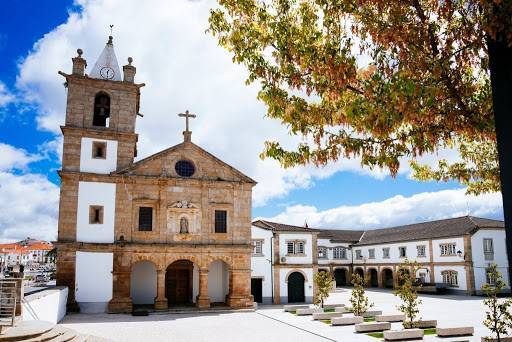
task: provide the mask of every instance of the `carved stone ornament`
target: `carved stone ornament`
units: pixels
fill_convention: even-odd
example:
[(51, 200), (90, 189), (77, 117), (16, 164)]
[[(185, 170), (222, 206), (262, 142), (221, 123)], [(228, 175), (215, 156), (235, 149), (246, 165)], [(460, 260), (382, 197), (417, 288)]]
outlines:
[(185, 209), (190, 208), (198, 208), (198, 206), (185, 200), (181, 200), (173, 203), (168, 207), (171, 208), (181, 208)]

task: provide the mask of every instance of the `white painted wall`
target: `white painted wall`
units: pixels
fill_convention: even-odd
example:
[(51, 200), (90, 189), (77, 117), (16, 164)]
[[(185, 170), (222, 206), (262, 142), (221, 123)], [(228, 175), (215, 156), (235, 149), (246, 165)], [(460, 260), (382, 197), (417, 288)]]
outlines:
[(464, 261), (463, 257), (459, 257), (458, 255), (452, 256), (441, 256), (441, 250), (440, 245), (446, 243), (456, 243), (456, 252), (460, 250), (463, 256), (465, 252), (464, 247), (464, 242), (463, 237), (452, 237), (450, 238), (432, 240), (433, 246), (433, 250), (434, 262), (460, 262)]
[[(83, 137), (81, 140), (80, 169), (81, 172), (100, 173), (106, 174), (116, 170), (117, 166), (117, 148), (118, 142), (113, 140), (92, 139), (92, 138)], [(92, 144), (96, 141), (101, 142), (105, 142), (107, 147), (106, 150), (106, 159), (98, 159), (92, 158)]]
[(262, 256), (251, 256), (251, 277), (262, 278), (262, 298), (272, 298), (272, 270), (270, 261), (272, 258), (272, 232), (252, 225), (251, 230), (252, 239), (263, 239), (262, 250)]
[(456, 271), (458, 274), (458, 282), (459, 286), (457, 287), (451, 287), (449, 288), (455, 290), (466, 291), (467, 289), (467, 283), (465, 267), (463, 266), (437, 266), (437, 264), (434, 268), (435, 280), (436, 283), (443, 283), (443, 279), (442, 274), (443, 271), (448, 270)]
[[(354, 264), (363, 264), (366, 258), (366, 264), (378, 264), (384, 263), (395, 264), (404, 263), (405, 258), (399, 258), (399, 247), (406, 247), (407, 257), (408, 261), (417, 261), (418, 263), (429, 262), (430, 258), (428, 240), (423, 240), (421, 241), (416, 241), (382, 244), (378, 244), (367, 246), (354, 246), (352, 251), (354, 254)], [(426, 257), (417, 257), (417, 245), (424, 245), (426, 249)], [(390, 248), (389, 258), (383, 258), (383, 248)], [(375, 249), (375, 259), (369, 259), (369, 249)], [(356, 259), (356, 250), (361, 250), (362, 252), (363, 259), (360, 260)]]
[[(329, 264), (334, 263), (332, 264), (349, 265), (352, 261), (352, 251), (349, 247), (350, 243), (334, 243), (327, 239), (317, 239), (317, 243), (318, 247), (322, 246), (328, 248), (327, 252), (328, 258), (324, 259), (318, 258), (318, 264), (320, 265), (325, 264)], [(334, 259), (333, 252), (334, 247), (346, 247), (346, 259)]]
[[(114, 242), (115, 202), (116, 200), (116, 184), (112, 183), (90, 182), (79, 182), (78, 194), (77, 217), (77, 222), (76, 241), (82, 242), (110, 243)], [(92, 205), (99, 205), (104, 207), (103, 215), (103, 224), (89, 224), (89, 207)]]
[(132, 268), (130, 288), (132, 301), (133, 304), (154, 304), (154, 301), (157, 295), (157, 272), (156, 267), (151, 261), (141, 261), (134, 264)]
[(208, 294), (211, 302), (225, 302), (229, 290), (228, 267), (223, 261), (217, 260), (210, 264), (208, 274)]
[(279, 281), (280, 287), (280, 297), (282, 298), (288, 296), (288, 285), (286, 281), (286, 277), (289, 272), (300, 270), (306, 275), (305, 284), (305, 294), (306, 300), (313, 297), (313, 283), (314, 285), (313, 276), (313, 272), (312, 268), (299, 268), (301, 269), (293, 268), (281, 268), (279, 273), (280, 277)]
[(24, 321), (37, 320), (45, 321), (56, 324), (62, 320), (66, 314), (66, 306), (68, 294), (68, 288), (64, 286), (57, 286), (32, 294), (25, 296), (22, 305), (22, 317)]
[(112, 300), (113, 284), (113, 278), (112, 274), (113, 268), (113, 253), (93, 252), (86, 252), (76, 251), (75, 296), (82, 312), (90, 313), (93, 312), (105, 312), (107, 307), (108, 301)]
[[(480, 292), (482, 285), (486, 284), (486, 268), (494, 263), (498, 266), (498, 270), (502, 273), (503, 279), (509, 289), (508, 264), (505, 236), (505, 229), (487, 230), (479, 230), (471, 237), (472, 257), (474, 269), (475, 281), (475, 290)], [(483, 238), (490, 238), (493, 240), (494, 254), (494, 260), (485, 260), (483, 246)]]
[[(279, 233), (279, 252), (280, 258), (285, 257), (287, 261), (279, 263), (283, 264), (311, 264), (313, 261), (312, 238), (312, 234), (297, 233), (291, 232), (287, 232), (285, 233)], [(305, 242), (304, 250), (305, 254), (304, 256), (287, 256), (287, 240), (304, 240)], [(313, 253), (317, 253), (316, 249)]]

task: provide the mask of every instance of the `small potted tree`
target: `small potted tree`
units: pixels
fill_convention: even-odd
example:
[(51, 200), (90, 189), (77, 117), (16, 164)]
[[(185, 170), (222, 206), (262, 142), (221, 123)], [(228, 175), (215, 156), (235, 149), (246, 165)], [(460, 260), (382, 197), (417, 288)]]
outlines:
[(350, 302), (352, 306), (352, 311), (355, 316), (361, 316), (371, 308), (374, 304), (369, 302), (368, 297), (366, 296), (364, 287), (365, 287), (367, 283), (367, 279), (362, 277), (358, 273), (353, 273), (351, 282), (354, 286), (351, 294)]
[(318, 306), (319, 305), (323, 309), (324, 304), (324, 300), (329, 297), (329, 293), (332, 288), (333, 282), (333, 277), (330, 272), (321, 271), (316, 273), (314, 277), (314, 281), (316, 289), (316, 293), (314, 297), (314, 304)]
[(418, 298), (417, 291), (417, 287), (420, 286), (415, 284), (415, 276), (419, 266), (415, 263), (412, 263), (407, 260), (399, 267), (398, 274), (399, 286), (395, 292), (395, 295), (401, 299), (402, 303), (397, 307), (405, 316), (403, 327), (406, 329), (416, 328), (418, 325), (417, 319), (419, 315), (419, 305), (423, 302)]
[(491, 332), (493, 336), (482, 338), (482, 341), (502, 341), (512, 327), (512, 316), (509, 310), (512, 303), (510, 299), (506, 299), (500, 300), (497, 295), (507, 286), (503, 280), (501, 272), (497, 271), (497, 264), (492, 264), (487, 270), (487, 275), (488, 283), (484, 284), (481, 289), (486, 295), (488, 297), (484, 300), (484, 304), (487, 308), (486, 317), (483, 323)]

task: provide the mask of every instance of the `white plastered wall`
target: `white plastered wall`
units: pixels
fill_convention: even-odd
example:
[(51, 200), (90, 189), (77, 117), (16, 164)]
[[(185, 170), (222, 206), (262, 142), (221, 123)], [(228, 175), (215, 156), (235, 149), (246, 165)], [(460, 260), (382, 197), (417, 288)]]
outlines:
[(156, 267), (151, 261), (141, 261), (136, 263), (132, 266), (130, 287), (132, 302), (134, 304), (154, 304), (154, 301), (157, 295), (157, 272)]
[[(328, 247), (327, 253), (328, 257), (327, 259), (318, 258), (318, 264), (320, 265), (325, 264), (329, 264), (334, 263), (332, 264), (348, 265), (352, 262), (351, 257), (352, 259), (351, 253), (353, 252), (349, 248), (350, 243), (334, 243), (327, 239), (317, 239), (317, 243), (318, 247)], [(344, 247), (346, 250), (346, 259), (334, 259), (333, 250), (334, 247)]]
[[(81, 242), (110, 243), (114, 242), (115, 202), (116, 198), (116, 184), (112, 183), (90, 182), (79, 182), (78, 195), (77, 218), (76, 241)], [(89, 207), (94, 205), (103, 206), (103, 224), (89, 224)]]
[(435, 280), (436, 283), (443, 283), (443, 279), (442, 272), (447, 270), (456, 271), (457, 273), (458, 283), (458, 287), (450, 287), (450, 289), (461, 291), (466, 291), (467, 289), (467, 281), (465, 267), (463, 266), (437, 266), (437, 264), (434, 268)]
[[(312, 234), (295, 233), (291, 232), (284, 233), (279, 233), (279, 252), (280, 258), (285, 257), (286, 261), (281, 261), (280, 264), (312, 264), (313, 260), (312, 239)], [(303, 256), (293, 256), (287, 255), (287, 241), (292, 241), (294, 240), (301, 240), (305, 241), (304, 252), (305, 252)], [(318, 253), (315, 250), (314, 253)]]
[[(429, 262), (430, 258), (429, 249), (429, 244), (428, 240), (424, 240), (420, 241), (416, 241), (380, 244), (365, 246), (353, 246), (354, 260), (354, 264), (363, 264), (366, 260), (366, 265), (387, 263), (392, 264), (399, 264), (404, 262), (406, 258), (401, 258), (399, 255), (399, 247), (406, 247), (407, 259), (410, 261), (415, 261), (419, 263)], [(425, 246), (425, 257), (417, 257), (417, 246), (421, 245)], [(364, 259), (355, 259), (356, 250), (361, 250)], [(383, 258), (383, 248), (389, 248), (389, 258)], [(375, 258), (370, 260), (369, 256), (369, 249), (375, 249)]]
[(262, 278), (262, 297), (267, 299), (272, 297), (272, 270), (270, 261), (272, 258), (272, 232), (252, 225), (251, 229), (252, 239), (258, 239), (263, 240), (262, 249), (262, 256), (251, 256), (251, 278)]
[(93, 252), (86, 252), (76, 251), (75, 297), (80, 307), (81, 311), (86, 313), (101, 312), (105, 312), (107, 308), (108, 302), (112, 299), (113, 287), (113, 278), (112, 274), (113, 268), (113, 253)]
[[(432, 240), (433, 248), (433, 258), (434, 262), (460, 262), (464, 261), (463, 257), (465, 252), (464, 247), (464, 242), (463, 237), (451, 237), (453, 238), (448, 238)], [(440, 244), (455, 243), (455, 251), (461, 251), (461, 256), (457, 255), (449, 256), (441, 256), (441, 251)]]
[[(472, 255), (475, 279), (475, 290), (480, 292), (482, 285), (486, 284), (486, 268), (495, 263), (502, 274), (503, 278), (509, 290), (508, 261), (506, 248), (505, 229), (490, 230), (486, 229), (484, 230), (478, 230), (471, 238)], [(483, 245), (484, 238), (488, 238), (492, 239), (494, 249), (493, 260), (485, 260)]]
[(313, 294), (313, 272), (312, 268), (282, 268), (279, 270), (280, 280), (279, 278), (280, 290), (280, 296), (284, 304), (283, 298), (288, 296), (288, 284), (286, 280), (287, 276), (290, 272), (299, 271), (304, 274), (306, 278), (304, 284), (305, 290), (304, 290), (306, 301), (311, 301)]
[[(114, 140), (93, 139), (91, 138), (83, 137), (81, 140), (80, 165), (80, 172), (101, 173), (109, 173), (116, 170), (117, 166), (117, 152), (118, 142)], [(93, 146), (93, 142), (106, 142), (106, 158), (104, 159), (92, 158), (93, 153), (92, 148)]]
[(228, 286), (229, 282), (228, 275), (228, 267), (223, 261), (217, 260), (211, 263), (209, 267), (208, 276), (208, 294), (211, 302), (226, 302), (226, 296), (228, 293)]

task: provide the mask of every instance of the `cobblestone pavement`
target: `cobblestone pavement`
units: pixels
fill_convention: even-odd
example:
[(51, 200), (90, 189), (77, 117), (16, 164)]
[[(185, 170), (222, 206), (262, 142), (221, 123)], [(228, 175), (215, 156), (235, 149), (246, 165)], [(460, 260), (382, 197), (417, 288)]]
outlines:
[[(119, 314), (70, 314), (60, 323), (64, 326), (71, 328), (81, 333), (99, 336), (117, 341), (171, 341), (175, 342), (186, 341), (241, 341), (245, 342), (254, 341), (262, 342), (273, 341), (285, 342), (290, 341), (378, 341), (377, 339), (361, 334), (354, 334), (354, 326), (334, 327), (318, 321), (312, 321), (311, 316), (297, 316), (283, 312), (282, 307), (266, 305), (261, 307), (255, 312), (221, 312), (186, 314), (161, 313), (143, 317)], [(488, 332), (481, 322), (484, 316), (483, 298), (464, 296), (439, 296), (421, 295), (423, 302), (420, 307), (421, 317), (425, 319), (437, 319), (440, 327), (475, 326), (475, 336), (452, 339), (441, 339), (445, 341), (479, 341), (481, 336), (486, 336)], [(396, 313), (399, 300), (388, 290), (368, 290), (367, 293), (376, 310), (381, 310), (386, 314)], [(326, 303), (341, 303), (348, 304), (349, 289), (332, 294)], [(431, 336), (426, 336), (425, 341), (441, 340)], [(401, 327), (400, 323), (393, 323), (392, 328), (397, 330)]]

